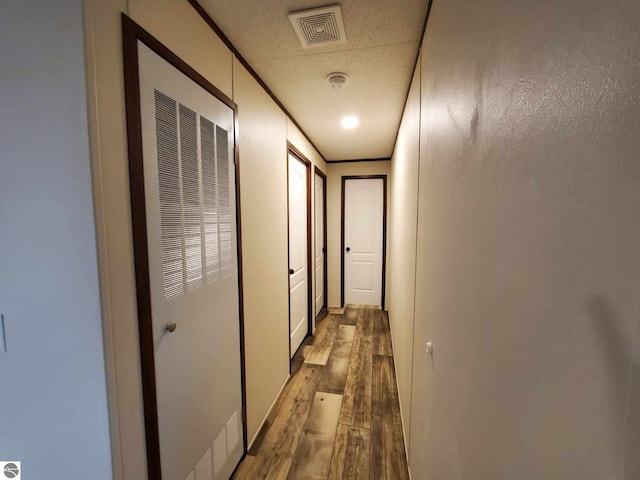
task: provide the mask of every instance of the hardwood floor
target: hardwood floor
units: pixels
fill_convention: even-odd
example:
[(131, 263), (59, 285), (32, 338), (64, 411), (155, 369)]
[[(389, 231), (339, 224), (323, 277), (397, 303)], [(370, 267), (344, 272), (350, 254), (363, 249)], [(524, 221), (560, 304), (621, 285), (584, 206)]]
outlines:
[(360, 306), (348, 306), (343, 313), (331, 313), (317, 326), (315, 335), (305, 340), (292, 362), (292, 375), (272, 411), (261, 433), (232, 478), (236, 480), (335, 479), (374, 479), (401, 480), (409, 478), (401, 422), (388, 317), (383, 310)]

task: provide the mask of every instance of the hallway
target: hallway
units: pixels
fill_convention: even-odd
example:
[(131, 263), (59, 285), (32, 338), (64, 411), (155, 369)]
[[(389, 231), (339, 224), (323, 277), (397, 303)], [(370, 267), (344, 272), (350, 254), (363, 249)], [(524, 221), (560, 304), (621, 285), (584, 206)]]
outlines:
[(314, 337), (308, 337), (292, 361), (292, 375), (278, 399), (259, 436), (233, 478), (237, 480), (301, 478), (327, 479), (407, 479), (408, 475), (398, 399), (390, 332), (387, 313), (374, 308), (350, 306), (342, 314), (330, 313), (318, 326)]
[[(463, 0), (309, 2), (305, 0), (30, 0), (8, 0), (0, 8), (0, 55), (8, 67), (0, 77), (0, 368), (0, 465), (13, 462), (31, 478), (113, 480), (210, 480), (310, 478), (392, 478), (480, 480), (640, 479), (640, 100), (640, 2), (632, 0), (471, 1)], [(349, 238), (347, 187), (353, 178), (384, 178), (381, 303), (387, 311), (358, 307), (334, 311), (347, 303), (379, 303), (348, 298), (349, 259), (359, 252)], [(346, 35), (331, 45), (301, 43), (295, 21), (308, 7), (334, 9)], [(290, 233), (289, 151), (305, 157), (297, 186), (307, 188), (296, 205), (306, 212), (298, 243)], [(304, 328), (324, 307), (330, 310), (291, 362), (291, 323)], [(291, 309), (291, 273), (306, 272), (306, 284), (297, 284), (307, 308)], [(292, 263), (292, 245), (305, 251)], [(374, 270), (362, 263), (363, 278)]]

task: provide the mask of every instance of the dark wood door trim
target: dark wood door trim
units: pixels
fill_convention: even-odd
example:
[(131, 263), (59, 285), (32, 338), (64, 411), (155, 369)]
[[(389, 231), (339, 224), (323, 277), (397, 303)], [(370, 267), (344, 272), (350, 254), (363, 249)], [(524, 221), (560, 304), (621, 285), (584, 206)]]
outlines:
[[(290, 254), (289, 221), (290, 223), (289, 208), (289, 154), (293, 155), (295, 158), (305, 165), (306, 175), (306, 187), (307, 191), (306, 200), (307, 224), (306, 226), (307, 234), (307, 269), (307, 315), (308, 319), (307, 326), (308, 330), (307, 335), (312, 334), (313, 310), (313, 294), (310, 270), (312, 263), (311, 236), (312, 230), (311, 207), (311, 167), (312, 163), (305, 157), (303, 153), (294, 146), (291, 142), (287, 142), (287, 222), (288, 254)], [(291, 311), (290, 298), (290, 293), (289, 294), (289, 358), (291, 359), (292, 356), (290, 340), (291, 331), (290, 318)], [(288, 258), (288, 270), (291, 268), (289, 262), (289, 255)], [(290, 292), (290, 276), (289, 278), (289, 292)]]
[(386, 277), (386, 249), (387, 209), (387, 174), (382, 175), (370, 175), (342, 176), (341, 197), (341, 307), (345, 306), (344, 280), (345, 260), (345, 185), (347, 180), (383, 179), (383, 222), (382, 255), (382, 274), (381, 297), (381, 308), (385, 309)]
[(374, 162), (381, 162), (390, 161), (391, 159), (387, 157), (383, 158), (377, 158), (369, 159), (365, 158), (361, 159), (339, 160), (327, 160), (326, 163), (329, 164), (338, 164), (351, 163)]
[[(323, 273), (324, 271), (323, 280), (323, 288), (324, 295), (323, 304), (323, 308), (326, 309), (328, 305), (328, 274), (327, 237), (327, 178), (325, 173), (321, 169), (314, 165), (314, 172), (322, 178), (323, 188), (323, 220), (322, 218), (323, 226)], [(319, 311), (316, 320), (320, 313)]]
[(156, 381), (152, 321), (150, 283), (148, 259), (148, 240), (146, 224), (146, 210), (142, 137), (142, 121), (140, 107), (138, 41), (143, 43), (158, 55), (216, 98), (233, 110), (235, 128), (234, 137), (234, 159), (236, 178), (236, 205), (238, 269), (239, 321), (243, 434), (244, 448), (243, 459), (246, 454), (247, 443), (246, 392), (242, 250), (241, 216), (237, 114), (237, 104), (231, 99), (144, 29), (123, 13), (122, 15), (124, 71), (131, 204), (138, 319), (141, 365), (148, 478), (152, 480), (162, 480), (159, 438)]

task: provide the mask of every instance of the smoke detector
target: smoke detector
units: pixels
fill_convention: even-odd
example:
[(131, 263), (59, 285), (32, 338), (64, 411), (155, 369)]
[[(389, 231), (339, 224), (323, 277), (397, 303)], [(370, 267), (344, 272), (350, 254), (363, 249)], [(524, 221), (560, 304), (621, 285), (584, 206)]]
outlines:
[(344, 87), (349, 77), (345, 73), (339, 72), (334, 72), (327, 75), (327, 80), (333, 89), (340, 89)]
[(293, 12), (289, 14), (289, 19), (294, 29), (303, 48), (308, 48), (318, 46), (342, 44), (346, 42), (346, 35), (343, 22), (340, 5), (337, 4), (328, 6), (301, 11)]

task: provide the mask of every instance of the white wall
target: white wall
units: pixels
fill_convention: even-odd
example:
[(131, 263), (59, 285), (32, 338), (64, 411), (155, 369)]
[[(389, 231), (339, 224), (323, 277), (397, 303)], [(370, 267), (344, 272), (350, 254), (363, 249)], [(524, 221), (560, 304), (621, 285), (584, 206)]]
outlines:
[(23, 478), (62, 479), (73, 478), (112, 479), (104, 354), (103, 350), (95, 232), (86, 111), (85, 74), (82, 27), (82, 3), (78, 0), (60, 0), (53, 9), (49, 1), (4, 1), (0, 6), (0, 58), (4, 67), (0, 79), (0, 310), (5, 316), (7, 352), (0, 351), (0, 460), (22, 461)]
[(327, 167), (327, 221), (328, 300), (328, 307), (339, 307), (341, 302), (340, 290), (341, 286), (341, 213), (341, 200), (342, 176), (361, 175), (389, 175), (390, 161), (369, 161), (367, 162), (328, 162)]
[(103, 304), (109, 357), (112, 431), (115, 454), (116, 478), (139, 480), (146, 478), (146, 461), (138, 339), (129, 188), (120, 13), (126, 13), (238, 104), (238, 118), (244, 287), (244, 311), (248, 442), (253, 440), (289, 375), (288, 340), (288, 274), (286, 177), (287, 141), (291, 142), (313, 162), (325, 170), (324, 161), (278, 106), (249, 74), (207, 24), (185, 0), (85, 0), (86, 24), (89, 64), (90, 111), (98, 223)]
[[(421, 51), (421, 108), (416, 305), (410, 456), (413, 478), (554, 480), (584, 478), (629, 480), (638, 478), (639, 398), (638, 386), (640, 271), (640, 218), (637, 211), (640, 204), (640, 98), (639, 3), (631, 1), (555, 0), (546, 2), (435, 0)], [(423, 351), (426, 340), (434, 341), (433, 359)]]
[(415, 291), (417, 217), (419, 157), (420, 105), (420, 69), (417, 68), (413, 77), (391, 162), (388, 238), (388, 244), (387, 307), (393, 344), (395, 366), (407, 451), (409, 446), (411, 418), (411, 393)]

